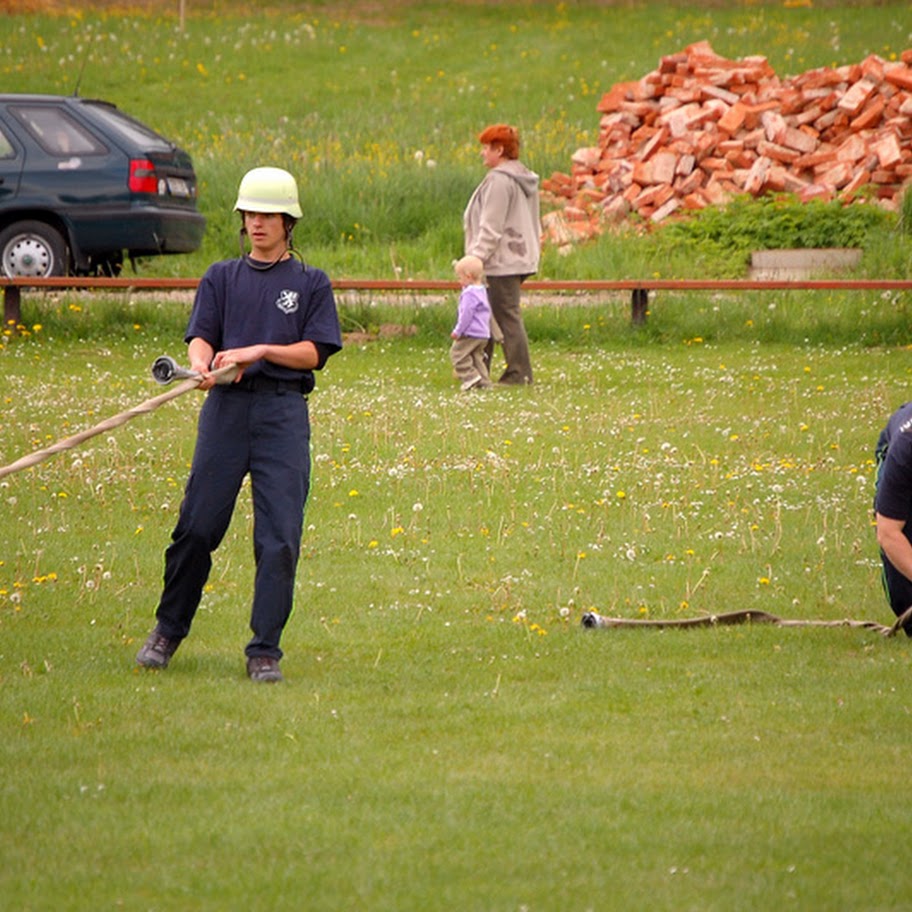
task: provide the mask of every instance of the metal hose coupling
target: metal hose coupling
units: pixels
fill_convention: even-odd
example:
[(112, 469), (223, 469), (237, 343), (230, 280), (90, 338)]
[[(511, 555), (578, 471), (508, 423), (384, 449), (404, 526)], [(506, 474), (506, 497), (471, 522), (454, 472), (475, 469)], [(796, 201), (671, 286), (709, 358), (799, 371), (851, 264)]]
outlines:
[(177, 379), (195, 379), (200, 376), (197, 372), (181, 367), (174, 359), (169, 356), (160, 356), (154, 362), (151, 369), (153, 378), (161, 385), (166, 385)]

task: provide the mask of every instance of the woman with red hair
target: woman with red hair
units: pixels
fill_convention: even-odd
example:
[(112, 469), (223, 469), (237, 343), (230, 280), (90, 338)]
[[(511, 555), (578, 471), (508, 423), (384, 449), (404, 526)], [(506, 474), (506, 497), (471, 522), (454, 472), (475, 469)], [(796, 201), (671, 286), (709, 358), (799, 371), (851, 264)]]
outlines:
[[(478, 137), (482, 145), (481, 158), (488, 172), (474, 192), (464, 213), (465, 254), (478, 257), (483, 263), (488, 285), (488, 295), (494, 320), (500, 329), (506, 367), (498, 382), (502, 384), (532, 384), (533, 377), (527, 336), (521, 312), (520, 294), (522, 282), (538, 270), (541, 236), (539, 201), (539, 177), (519, 161), (520, 138), (516, 127), (496, 123), (486, 128)], [(494, 346), (489, 343), (489, 358)]]

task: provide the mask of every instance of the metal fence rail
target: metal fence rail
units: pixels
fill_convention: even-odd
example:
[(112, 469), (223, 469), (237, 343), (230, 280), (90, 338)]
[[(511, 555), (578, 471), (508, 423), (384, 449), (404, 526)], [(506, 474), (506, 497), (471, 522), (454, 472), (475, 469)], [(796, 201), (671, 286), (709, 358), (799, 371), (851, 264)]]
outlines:
[[(912, 279), (859, 280), (845, 279), (761, 279), (683, 280), (661, 279), (622, 279), (566, 281), (528, 280), (523, 286), (525, 291), (558, 294), (574, 292), (591, 293), (627, 291), (631, 292), (631, 319), (634, 324), (646, 323), (649, 291), (709, 291), (718, 290), (741, 291), (764, 290), (881, 290), (912, 291)], [(0, 276), (0, 286), (3, 290), (5, 327), (20, 325), (23, 292), (62, 289), (136, 292), (145, 290), (158, 291), (195, 290), (200, 278), (75, 277), (15, 278)], [(430, 280), (395, 280), (333, 279), (333, 288), (338, 291), (372, 291), (392, 293), (456, 292), (460, 286), (454, 281)]]

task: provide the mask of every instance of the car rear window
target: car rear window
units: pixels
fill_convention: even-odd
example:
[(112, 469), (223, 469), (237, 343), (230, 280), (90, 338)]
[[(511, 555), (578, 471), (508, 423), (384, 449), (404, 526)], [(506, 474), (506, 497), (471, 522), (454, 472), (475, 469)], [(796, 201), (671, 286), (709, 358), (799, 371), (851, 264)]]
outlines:
[(48, 154), (58, 156), (104, 154), (108, 151), (101, 141), (90, 133), (68, 114), (63, 108), (50, 105), (10, 105), (10, 111), (22, 124)]
[(116, 108), (94, 103), (91, 107), (94, 117), (102, 121), (112, 130), (131, 143), (147, 150), (157, 150), (168, 151), (172, 149), (172, 144), (153, 130), (140, 122), (132, 118)]

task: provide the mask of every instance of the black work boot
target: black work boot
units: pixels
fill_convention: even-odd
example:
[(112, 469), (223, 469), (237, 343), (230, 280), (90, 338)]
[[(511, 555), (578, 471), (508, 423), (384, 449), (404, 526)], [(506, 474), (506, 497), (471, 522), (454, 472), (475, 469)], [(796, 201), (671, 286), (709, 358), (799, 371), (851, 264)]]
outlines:
[(268, 656), (256, 656), (247, 658), (247, 675), (253, 681), (263, 683), (273, 683), (282, 681), (283, 677), (279, 667), (278, 659)]
[(153, 669), (165, 669), (180, 644), (180, 640), (171, 639), (161, 633), (157, 625), (150, 634), (136, 656), (136, 662), (141, 666)]

